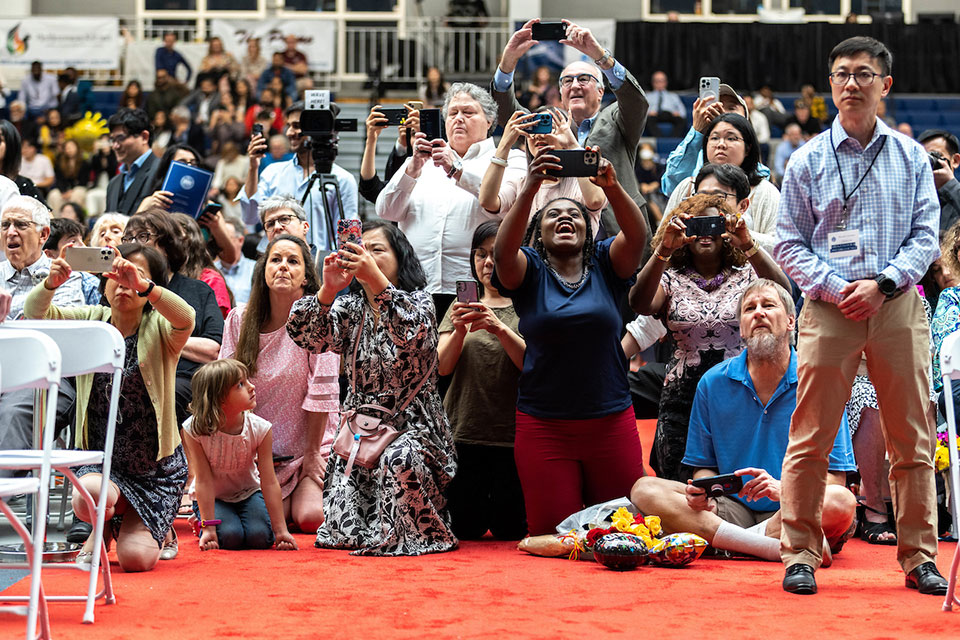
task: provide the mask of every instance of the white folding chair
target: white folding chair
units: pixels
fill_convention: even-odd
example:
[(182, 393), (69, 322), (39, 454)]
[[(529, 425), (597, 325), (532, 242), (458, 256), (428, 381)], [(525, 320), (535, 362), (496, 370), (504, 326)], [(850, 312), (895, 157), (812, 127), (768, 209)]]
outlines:
[[(950, 494), (952, 499), (953, 533), (955, 537), (960, 536), (958, 528), (958, 514), (960, 514), (960, 464), (957, 453), (956, 409), (953, 401), (952, 380), (960, 380), (960, 332), (955, 332), (948, 335), (941, 344), (940, 358), (944, 397), (947, 411), (948, 444), (947, 448), (949, 452)], [(960, 544), (959, 542), (951, 564), (948, 580), (948, 589), (943, 605), (943, 611), (951, 611), (954, 604), (960, 605), (960, 599), (956, 595), (956, 583), (960, 558)]]
[[(47, 601), (86, 601), (83, 623), (94, 623), (94, 604), (101, 596), (107, 604), (115, 603), (110, 567), (103, 540), (105, 505), (108, 493), (111, 462), (125, 350), (123, 336), (109, 323), (96, 321), (30, 320), (7, 323), (10, 328), (25, 328), (43, 333), (59, 345), (62, 356), (62, 376), (73, 376), (99, 372), (113, 373), (113, 379), (106, 430), (104, 451), (72, 450), (53, 450), (51, 454), (51, 467), (64, 474), (87, 505), (88, 511), (96, 513), (93, 534), (95, 542), (91, 565), (71, 563), (53, 563), (45, 566), (90, 571), (86, 596), (52, 595), (47, 597)], [(9, 451), (0, 451), (0, 468), (13, 469), (32, 469), (39, 464), (42, 451)], [(74, 473), (73, 467), (102, 463), (102, 477), (99, 499), (96, 503)], [(97, 592), (98, 574), (102, 574), (103, 588)], [(48, 449), (48, 433), (44, 431), (44, 450)], [(0, 336), (6, 330), (0, 325)], [(49, 435), (52, 446), (52, 429)]]
[[(0, 369), (3, 373), (1, 392), (30, 388), (44, 388), (48, 390), (44, 427), (44, 448), (39, 457), (39, 479), (31, 478), (31, 483), (23, 483), (24, 488), (31, 488), (34, 482), (39, 497), (33, 519), (33, 539), (5, 503), (2, 509), (26, 544), (28, 565), (0, 565), (0, 568), (29, 568), (31, 575), (30, 595), (21, 597), (2, 596), (0, 602), (27, 602), (27, 639), (34, 640), (37, 636), (37, 621), (39, 613), (42, 638), (50, 638), (45, 593), (42, 588), (41, 577), (46, 530), (47, 508), (51, 469), (51, 453), (61, 372), (60, 350), (52, 339), (39, 332), (13, 328), (10, 323), (4, 323), (0, 332)], [(12, 481), (4, 483), (6, 490), (12, 490)]]

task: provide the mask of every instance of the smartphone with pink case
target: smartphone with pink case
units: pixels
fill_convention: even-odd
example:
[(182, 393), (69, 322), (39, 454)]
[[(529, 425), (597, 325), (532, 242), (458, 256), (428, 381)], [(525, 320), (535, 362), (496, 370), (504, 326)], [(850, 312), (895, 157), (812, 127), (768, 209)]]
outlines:
[(342, 219), (338, 221), (337, 239), (338, 237), (338, 248), (341, 250), (346, 250), (346, 243), (353, 243), (359, 245), (361, 244), (362, 224), (359, 219)]

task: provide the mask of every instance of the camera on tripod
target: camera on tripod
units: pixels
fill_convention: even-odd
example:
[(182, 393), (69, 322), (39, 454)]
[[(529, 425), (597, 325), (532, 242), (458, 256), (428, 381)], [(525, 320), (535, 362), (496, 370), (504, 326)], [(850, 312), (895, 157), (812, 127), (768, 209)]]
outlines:
[(357, 118), (337, 118), (331, 109), (310, 109), (302, 112), (300, 118), (300, 127), (302, 135), (308, 137), (304, 144), (310, 149), (317, 173), (330, 173), (338, 152), (338, 133), (344, 131), (357, 131)]

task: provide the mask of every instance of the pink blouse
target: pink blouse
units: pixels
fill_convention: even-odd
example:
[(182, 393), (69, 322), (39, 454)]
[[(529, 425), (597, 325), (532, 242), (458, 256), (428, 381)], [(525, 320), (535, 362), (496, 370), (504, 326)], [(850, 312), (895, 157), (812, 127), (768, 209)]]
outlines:
[[(339, 420), (339, 356), (333, 353), (311, 354), (294, 343), (288, 335), (285, 326), (270, 333), (261, 333), (257, 372), (251, 379), (256, 388), (257, 406), (254, 413), (273, 424), (273, 450), (275, 455), (292, 455), (294, 459), (279, 464), (276, 469), (283, 496), (287, 497), (296, 487), (306, 448), (307, 438), (307, 413), (327, 413), (327, 420), (320, 453), (325, 460), (329, 455)], [(245, 305), (238, 305), (227, 315), (219, 358), (233, 357), (238, 343)]]

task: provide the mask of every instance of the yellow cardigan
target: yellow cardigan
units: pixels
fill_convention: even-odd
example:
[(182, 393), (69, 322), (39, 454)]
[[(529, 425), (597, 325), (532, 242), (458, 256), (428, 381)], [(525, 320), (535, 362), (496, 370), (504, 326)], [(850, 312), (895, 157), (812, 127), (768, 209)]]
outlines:
[[(161, 293), (159, 299), (153, 304), (154, 310), (143, 315), (139, 328), (137, 361), (145, 384), (156, 414), (158, 426), (158, 460), (173, 454), (180, 441), (175, 405), (176, 370), (181, 351), (194, 328), (195, 312), (182, 298), (167, 289), (156, 287)], [(85, 306), (70, 308), (61, 308), (50, 304), (54, 293), (41, 282), (26, 297), (24, 309), (25, 318), (111, 321), (111, 308), (106, 306)], [(93, 373), (76, 377), (76, 415), (75, 446), (82, 449), (88, 448), (87, 408), (93, 381)], [(159, 311), (172, 319), (167, 320)]]

